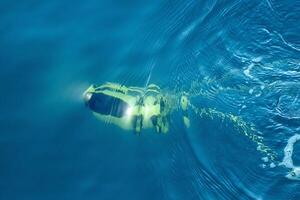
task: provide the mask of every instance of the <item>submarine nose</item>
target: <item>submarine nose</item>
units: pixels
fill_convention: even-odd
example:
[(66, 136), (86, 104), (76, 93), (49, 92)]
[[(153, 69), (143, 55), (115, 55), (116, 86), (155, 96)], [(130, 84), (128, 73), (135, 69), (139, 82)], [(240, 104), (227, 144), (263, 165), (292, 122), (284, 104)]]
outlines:
[(88, 92), (84, 94), (83, 97), (84, 102), (86, 106), (89, 104), (90, 99), (91, 99), (93, 94), (90, 92)]

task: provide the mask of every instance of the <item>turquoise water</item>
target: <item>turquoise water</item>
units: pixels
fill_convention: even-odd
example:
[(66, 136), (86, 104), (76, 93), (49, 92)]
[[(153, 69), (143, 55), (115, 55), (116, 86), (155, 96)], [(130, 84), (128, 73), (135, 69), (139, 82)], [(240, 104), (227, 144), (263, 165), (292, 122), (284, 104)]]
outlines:
[[(300, 199), (300, 181), (284, 177), (292, 170), (280, 164), (284, 157), (284, 149), (289, 139), (300, 131), (300, 63), (300, 1), (251, 0), (241, 1), (164, 1), (122, 1), (95, 0), (79, 1), (37, 1), (1, 1), (0, 24), (1, 69), (0, 78), (2, 87), (0, 125), (0, 198), (5, 200), (18, 199), (209, 199)], [(97, 120), (84, 105), (81, 95), (90, 84), (100, 84), (110, 81), (132, 86), (145, 86), (148, 80), (175, 94), (189, 92), (191, 102), (197, 109), (212, 108), (224, 114), (223, 120), (217, 113), (211, 116), (200, 115), (190, 109), (191, 127), (187, 129), (182, 123), (180, 110), (172, 115), (170, 131), (167, 135), (157, 134), (152, 130), (144, 130), (140, 136)], [(251, 135), (245, 135), (232, 119), (231, 115), (240, 117), (249, 127), (253, 127), (252, 133), (263, 138), (263, 144), (270, 149), (267, 153), (261, 150)], [(295, 143), (293, 157), (295, 167), (300, 165), (300, 143)]]

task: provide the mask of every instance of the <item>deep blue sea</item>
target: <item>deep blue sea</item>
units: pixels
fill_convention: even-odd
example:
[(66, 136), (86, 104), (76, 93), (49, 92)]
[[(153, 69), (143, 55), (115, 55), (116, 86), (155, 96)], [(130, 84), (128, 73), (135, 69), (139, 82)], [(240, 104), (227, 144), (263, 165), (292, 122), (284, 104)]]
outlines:
[[(0, 110), (0, 200), (113, 200), (117, 199), (144, 200), (160, 199), (173, 200), (198, 199), (209, 200), (217, 199), (300, 200), (300, 181), (285, 177), (294, 169), (281, 164), (284, 157), (284, 149), (292, 136), (300, 133), (300, 0), (294, 0), (180, 0), (100, 0), (55, 0), (49, 1), (27, 0), (0, 0), (0, 81), (1, 85)], [(197, 108), (212, 109), (224, 114), (225, 118), (199, 115), (193, 110), (189, 110), (191, 127), (186, 129), (181, 120), (182, 113), (177, 109), (172, 115), (169, 134), (158, 134), (153, 130), (143, 130), (140, 135), (97, 120), (83, 103), (82, 94), (90, 84), (102, 84), (106, 82), (114, 82), (130, 86), (144, 87), (148, 83), (154, 83), (175, 95), (187, 92), (191, 103)], [(232, 116), (237, 116), (252, 128), (253, 135), (242, 134)], [(300, 142), (295, 142), (292, 157), (295, 167), (300, 165)], [(254, 136), (261, 138), (266, 151), (262, 150)]]

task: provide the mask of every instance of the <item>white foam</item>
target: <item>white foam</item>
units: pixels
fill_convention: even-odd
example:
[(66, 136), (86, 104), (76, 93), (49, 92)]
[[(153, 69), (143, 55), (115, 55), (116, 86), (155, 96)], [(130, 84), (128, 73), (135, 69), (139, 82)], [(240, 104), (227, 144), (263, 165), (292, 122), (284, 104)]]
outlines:
[(251, 72), (251, 71), (254, 66), (254, 64), (252, 63), (244, 70), (244, 74), (248, 77), (252, 79), (253, 77), (250, 72)]
[(258, 56), (260, 57), (253, 58), (252, 61), (255, 62), (261, 62), (263, 58), (264, 57)]
[(295, 134), (295, 135), (291, 137), (288, 141), (287, 145), (286, 146), (284, 149), (284, 156), (283, 161), (279, 164), (284, 166), (287, 168), (291, 169), (291, 171), (285, 176), (288, 178), (294, 180), (300, 180), (300, 167), (298, 166), (294, 166), (292, 158), (293, 152), (293, 148), (295, 143), (299, 140), (300, 140), (300, 134)]

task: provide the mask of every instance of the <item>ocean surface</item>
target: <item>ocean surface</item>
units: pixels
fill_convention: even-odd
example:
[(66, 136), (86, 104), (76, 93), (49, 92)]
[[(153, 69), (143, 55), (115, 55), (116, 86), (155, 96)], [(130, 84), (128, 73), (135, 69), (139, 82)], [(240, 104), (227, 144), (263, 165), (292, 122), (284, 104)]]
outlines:
[[(155, 199), (205, 199), (218, 199), (300, 200), (300, 181), (286, 177), (294, 168), (283, 164), (284, 150), (290, 138), (300, 133), (300, 0), (225, 0), (221, 1), (179, 0), (100, 0), (57, 0), (47, 1), (29, 0), (25, 1), (0, 0), (0, 80), (1, 86), (0, 111), (0, 200), (44, 200)], [(182, 114), (177, 107), (172, 114), (169, 134), (159, 134), (152, 130), (143, 130), (140, 135), (97, 120), (83, 103), (82, 94), (92, 84), (102, 84), (106, 82), (114, 82), (130, 86), (144, 87), (149, 83), (154, 83), (179, 98), (181, 93), (187, 93), (194, 108), (189, 110), (191, 126), (186, 129), (181, 120)], [(300, 142), (295, 142), (292, 157), (294, 166), (300, 166)], [(199, 109), (210, 109), (211, 113), (207, 115), (198, 114)]]

